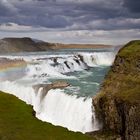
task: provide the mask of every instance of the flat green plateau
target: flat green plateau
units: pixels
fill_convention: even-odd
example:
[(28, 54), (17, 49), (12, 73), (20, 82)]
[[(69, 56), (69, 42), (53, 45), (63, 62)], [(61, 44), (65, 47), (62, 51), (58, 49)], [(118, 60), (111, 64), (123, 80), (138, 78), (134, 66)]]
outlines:
[(43, 122), (37, 119), (33, 116), (33, 110), (31, 106), (29, 105), (27, 105), (22, 101), (12, 95), (0, 92), (0, 140), (90, 140), (91, 138), (81, 133), (77, 133), (69, 131), (67, 129), (60, 127), (51, 125), (51, 124)]

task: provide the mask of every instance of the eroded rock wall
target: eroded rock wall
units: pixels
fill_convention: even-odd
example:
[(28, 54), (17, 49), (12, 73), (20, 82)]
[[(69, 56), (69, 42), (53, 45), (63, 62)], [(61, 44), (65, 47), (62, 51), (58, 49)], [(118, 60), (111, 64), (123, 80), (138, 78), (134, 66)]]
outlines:
[(108, 131), (112, 131), (116, 133), (117, 134), (121, 135), (122, 140), (140, 140), (140, 41), (132, 41), (126, 45), (121, 49), (117, 55), (114, 63), (104, 81), (100, 91), (98, 95), (97, 96), (93, 98), (93, 104), (94, 104), (97, 116), (103, 124), (103, 130)]

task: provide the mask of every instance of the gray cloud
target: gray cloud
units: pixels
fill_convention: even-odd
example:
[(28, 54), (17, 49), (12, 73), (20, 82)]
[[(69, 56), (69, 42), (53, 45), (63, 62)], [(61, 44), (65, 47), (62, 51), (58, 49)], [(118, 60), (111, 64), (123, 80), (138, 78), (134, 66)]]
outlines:
[[(31, 30), (37, 28), (44, 30), (53, 29), (51, 30), (67, 31), (71, 30), (75, 31), (84, 30), (88, 30), (92, 31), (99, 30), (109, 31), (126, 30), (137, 30), (139, 33), (140, 25), (140, 1), (136, 0), (132, 1), (133, 0), (0, 0), (0, 23), (5, 25), (9, 22), (17, 24), (17, 25), (10, 29), (14, 30), (17, 26), (19, 31), (20, 25), (25, 28), (29, 26), (32, 27)], [(0, 26), (2, 27), (7, 28), (4, 26)]]
[(140, 0), (124, 0), (124, 6), (127, 8), (129, 8), (127, 9), (134, 13), (139, 13), (140, 15)]
[(16, 14), (17, 9), (10, 3), (7, 1), (1, 0), (0, 3), (0, 17), (8, 17), (13, 15)]
[[(75, 25), (76, 23), (78, 30), (80, 27), (84, 27), (84, 25), (87, 25), (86, 30), (87, 28), (91, 29), (93, 27), (93, 29), (102, 29), (106, 30), (110, 29), (133, 28), (133, 27), (138, 28), (140, 27), (137, 24), (133, 23), (131, 24), (126, 22), (124, 27), (124, 22), (121, 27), (121, 23), (117, 24), (114, 23), (119, 22), (120, 18), (126, 19), (130, 18), (130, 19), (134, 18), (135, 19), (136, 18), (133, 10), (134, 8), (138, 9), (137, 6), (140, 2), (137, 0), (136, 5), (135, 4), (131, 5), (131, 0), (107, 0), (109, 1), (101, 0), (77, 0), (79, 1), (71, 0), (7, 0), (7, 3), (2, 0), (2, 2), (0, 2), (0, 22), (3, 23), (8, 22), (12, 22), (23, 25), (47, 27), (48, 28), (64, 28), (64, 29)], [(95, 25), (97, 22), (98, 24), (97, 20), (101, 20), (104, 25), (100, 24)], [(139, 15), (137, 15), (137, 18), (139, 18)], [(139, 11), (137, 10), (134, 12)], [(91, 25), (92, 22), (93, 26)], [(12, 12), (12, 17), (11, 15)], [(75, 28), (76, 30), (76, 25)]]

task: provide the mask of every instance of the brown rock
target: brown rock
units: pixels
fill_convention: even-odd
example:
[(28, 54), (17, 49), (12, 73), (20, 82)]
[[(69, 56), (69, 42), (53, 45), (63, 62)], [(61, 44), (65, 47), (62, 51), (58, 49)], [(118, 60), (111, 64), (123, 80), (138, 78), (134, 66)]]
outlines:
[(41, 92), (42, 96), (43, 99), (44, 97), (48, 92), (49, 90), (54, 89), (62, 89), (66, 87), (70, 86), (70, 84), (64, 81), (55, 81), (57, 82), (53, 82), (52, 84), (42, 84), (34, 85), (33, 87), (35, 91), (36, 94), (38, 94), (39, 89), (42, 88)]

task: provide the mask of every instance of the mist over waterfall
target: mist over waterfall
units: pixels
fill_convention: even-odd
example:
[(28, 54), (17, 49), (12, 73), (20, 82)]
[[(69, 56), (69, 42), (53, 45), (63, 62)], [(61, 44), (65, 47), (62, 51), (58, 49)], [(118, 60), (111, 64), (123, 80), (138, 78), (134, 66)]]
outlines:
[[(83, 133), (93, 131), (100, 129), (101, 125), (97, 118), (95, 116), (94, 108), (92, 104), (92, 98), (98, 91), (106, 73), (113, 62), (115, 57), (116, 52), (113, 50), (111, 51), (105, 50), (93, 51), (86, 52), (86, 51), (69, 52), (65, 51), (64, 52), (48, 53), (45, 52), (41, 53), (30, 53), (7, 55), (0, 55), (1, 62), (3, 58), (6, 58), (6, 62), (10, 60), (10, 64), (7, 63), (6, 69), (0, 70), (0, 90), (13, 95), (24, 101), (28, 104), (32, 105), (35, 112), (36, 117), (41, 120), (52, 123), (53, 125), (57, 125), (65, 127), (73, 131), (78, 131)], [(57, 80), (66, 81), (71, 85), (63, 89), (58, 88), (56, 89), (47, 89), (47, 85)], [(12, 61), (16, 62), (18, 60), (22, 60), (27, 65), (16, 65), (16, 67), (10, 65)], [(38, 87), (36, 91), (36, 87)]]
[[(92, 105), (91, 107), (92, 102), (91, 98), (86, 100), (85, 101), (83, 97), (78, 99), (77, 100), (76, 96), (71, 96), (64, 93), (60, 90), (50, 90), (43, 100), (33, 108), (38, 112), (36, 114), (37, 118), (42, 119), (40, 120), (51, 122), (55, 125), (55, 124), (66, 127), (71, 130), (76, 131), (86, 132), (96, 130), (98, 129), (98, 127), (96, 123), (92, 124)], [(40, 107), (42, 108), (37, 108)], [(49, 115), (46, 115), (47, 114)]]
[(9, 82), (5, 81), (7, 82), (3, 82), (0, 86), (0, 89), (7, 93), (13, 94), (14, 95), (28, 104), (34, 105), (33, 106), (33, 108), (36, 113), (36, 117), (42, 121), (51, 122), (52, 124), (62, 126), (68, 128), (69, 130), (83, 132), (83, 133), (98, 130), (100, 126), (95, 118), (95, 115), (92, 108), (92, 100), (91, 98), (85, 99), (84, 97), (78, 98), (74, 95), (68, 95), (64, 93), (64, 90), (56, 89), (58, 90), (50, 90), (42, 99), (42, 89), (40, 88), (38, 92), (39, 93), (35, 93), (34, 89), (30, 87), (24, 86), (22, 86), (13, 82), (14, 83)]

